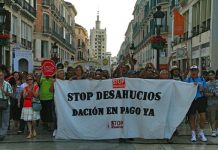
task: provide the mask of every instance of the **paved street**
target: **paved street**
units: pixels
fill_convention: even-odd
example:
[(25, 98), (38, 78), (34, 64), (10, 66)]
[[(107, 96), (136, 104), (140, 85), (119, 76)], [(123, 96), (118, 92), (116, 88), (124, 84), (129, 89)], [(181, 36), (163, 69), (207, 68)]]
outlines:
[[(6, 139), (2, 142), (0, 142), (0, 150), (37, 150), (41, 149), (52, 150), (66, 150), (70, 149), (83, 150), (109, 150), (113, 149), (120, 150), (140, 150), (144, 149), (155, 150), (177, 150), (181, 149), (186, 150), (192, 149), (193, 150), (213, 150), (217, 149), (218, 145), (218, 137), (214, 138), (207, 136), (209, 141), (205, 143), (199, 141), (195, 143), (190, 143), (190, 138), (188, 126), (186, 124), (182, 124), (179, 129), (180, 135), (175, 137), (172, 144), (168, 144), (166, 140), (150, 140), (136, 139), (133, 141), (128, 141), (120, 144), (118, 140), (101, 140), (97, 141), (75, 140), (56, 140), (51, 136), (52, 132), (47, 132), (40, 128), (38, 135), (36, 138), (29, 140), (26, 139), (24, 134), (22, 135), (17, 135), (15, 131), (11, 130), (8, 135)], [(206, 134), (209, 135), (210, 134), (209, 129), (209, 125), (207, 124)]]

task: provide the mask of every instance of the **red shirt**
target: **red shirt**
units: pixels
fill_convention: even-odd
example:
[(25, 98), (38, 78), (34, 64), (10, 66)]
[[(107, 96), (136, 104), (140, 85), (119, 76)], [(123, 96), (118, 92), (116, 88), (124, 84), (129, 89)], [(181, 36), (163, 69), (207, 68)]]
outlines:
[(32, 98), (34, 97), (33, 92), (34, 91), (34, 92), (38, 90), (39, 89), (38, 85), (34, 85), (33, 90), (33, 91), (30, 91), (28, 92), (29, 89), (27, 88), (30, 86), (25, 87), (24, 90), (24, 91), (28, 93), (28, 95), (24, 98), (23, 107), (32, 107)]

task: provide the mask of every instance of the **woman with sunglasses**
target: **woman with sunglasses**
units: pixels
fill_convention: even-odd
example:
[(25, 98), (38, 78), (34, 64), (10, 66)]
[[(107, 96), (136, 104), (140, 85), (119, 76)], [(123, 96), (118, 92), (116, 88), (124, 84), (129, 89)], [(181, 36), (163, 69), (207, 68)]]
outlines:
[(21, 118), (22, 119), (26, 122), (29, 130), (29, 135), (25, 138), (29, 139), (36, 136), (36, 129), (35, 131), (36, 125), (36, 120), (39, 120), (40, 118), (40, 112), (38, 111), (34, 111), (32, 107), (32, 99), (39, 96), (39, 88), (37, 84), (34, 84), (33, 75), (29, 74), (28, 74), (26, 79), (28, 86), (24, 88), (23, 93), (23, 98), (24, 98), (22, 111)]

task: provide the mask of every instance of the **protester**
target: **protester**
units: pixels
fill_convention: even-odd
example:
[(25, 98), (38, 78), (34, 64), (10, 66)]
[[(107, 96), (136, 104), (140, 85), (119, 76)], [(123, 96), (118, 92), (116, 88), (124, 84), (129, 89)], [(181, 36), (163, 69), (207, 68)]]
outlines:
[(183, 81), (184, 80), (182, 76), (181, 77), (181, 73), (180, 70), (178, 66), (172, 66), (171, 70), (170, 71), (170, 78), (174, 80)]
[(81, 65), (77, 65), (79, 66), (76, 66), (75, 70), (75, 74), (76, 76), (71, 79), (73, 80), (78, 80), (85, 79), (84, 74), (84, 73), (83, 69)]
[(158, 71), (156, 69), (152, 63), (147, 63), (144, 69), (142, 70), (141, 71), (139, 77), (145, 79), (158, 79), (159, 75)]
[(57, 69), (64, 69), (64, 65), (61, 63), (59, 63), (56, 65)]
[(13, 75), (14, 80), (15, 78), (15, 83), (16, 83), (13, 87), (12, 85), (13, 91), (13, 95), (11, 99), (11, 114), (12, 118), (14, 121), (14, 125), (15, 129), (18, 129), (20, 121), (21, 114), (21, 110), (19, 106), (18, 108), (18, 102), (20, 98), (22, 91), (23, 90), (21, 86), (21, 80), (19, 72), (14, 72)]
[(160, 71), (160, 73), (159, 78), (162, 79), (169, 79), (169, 74), (168, 70), (164, 69)]
[[(57, 117), (56, 113), (55, 104), (53, 105), (54, 107), (53, 106), (54, 114), (53, 112), (54, 117), (53, 115), (54, 123), (54, 127), (53, 136), (56, 136), (57, 128)], [(59, 69), (57, 70), (56, 79), (64, 80), (65, 76), (64, 70), (63, 69)], [(54, 93), (55, 92), (54, 89), (54, 84), (56, 80), (55, 79), (51, 87), (50, 88), (50, 92)]]
[(129, 70), (127, 73), (128, 78), (136, 78), (136, 71), (132, 70)]
[(211, 70), (208, 73), (209, 81), (207, 83), (207, 91), (205, 95), (208, 97), (208, 115), (210, 124), (212, 129), (212, 133), (211, 136), (214, 137), (218, 136), (218, 80), (215, 79), (215, 71)]
[(69, 80), (73, 80), (71, 79), (75, 78), (75, 69), (73, 67), (69, 66), (67, 69), (66, 78), (64, 79)]
[[(188, 112), (188, 116), (190, 124), (192, 135), (191, 140), (192, 142), (196, 142), (196, 134), (197, 130), (201, 141), (205, 142), (207, 141), (207, 137), (206, 139), (204, 132), (206, 118), (205, 111), (206, 113), (207, 102), (204, 96), (204, 91), (206, 88), (206, 84), (205, 80), (201, 77), (198, 76), (199, 72), (199, 70), (197, 66), (195, 65), (190, 67), (190, 77), (186, 79), (186, 82), (191, 83), (192, 83), (196, 86), (198, 86), (198, 88), (195, 99), (194, 99)], [(196, 115), (197, 111), (199, 115), (199, 124), (200, 128), (199, 131), (196, 127)]]
[(103, 72), (103, 76), (105, 79), (109, 79), (110, 78), (110, 74), (109, 74), (108, 70), (103, 70), (102, 74)]
[[(22, 72), (21, 75), (21, 80), (22, 84), (20, 85), (21, 89), (20, 88), (21, 92), (20, 97), (19, 96), (18, 103), (18, 107), (21, 111), (23, 107), (23, 100), (24, 102), (23, 96), (23, 92), (24, 88), (28, 86), (27, 81), (26, 81), (28, 73), (24, 72)], [(24, 133), (25, 125), (26, 127), (26, 122), (22, 119), (20, 119), (19, 127), (19, 131), (18, 129), (17, 134), (19, 134)]]
[(97, 69), (95, 73), (95, 75), (94, 79), (97, 80), (101, 80), (105, 79), (103, 76), (103, 70), (101, 69)]
[(88, 75), (87, 79), (91, 80), (95, 79), (95, 72), (94, 71), (90, 71), (88, 74)]
[(54, 93), (50, 92), (50, 88), (53, 84), (53, 78), (49, 77), (42, 77), (40, 81), (40, 99), (42, 107), (41, 114), (41, 119), (43, 123), (44, 127), (44, 129), (49, 130), (47, 131), (52, 131), (53, 114), (53, 106), (54, 102), (53, 98), (53, 94)]
[(36, 120), (39, 120), (40, 118), (40, 112), (38, 111), (33, 110), (32, 105), (33, 98), (37, 98), (39, 95), (39, 88), (37, 84), (34, 84), (34, 79), (32, 74), (28, 74), (27, 76), (27, 80), (26, 80), (28, 85), (24, 88), (23, 93), (23, 98), (24, 98), (22, 111), (21, 115), (21, 119), (22, 119), (27, 122), (27, 124), (29, 132), (28, 136), (25, 138), (29, 139), (33, 137), (36, 137), (37, 133), (36, 132)]
[(120, 64), (118, 67), (118, 73), (116, 77), (118, 78), (121, 77), (127, 77), (127, 72), (128, 72), (130, 67), (129, 66), (124, 64)]
[[(179, 81), (184, 81), (183, 76), (180, 74), (182, 74), (180, 68), (176, 65), (175, 65), (171, 67), (170, 74), (170, 79), (176, 80)], [(173, 135), (179, 135), (178, 129), (176, 129)]]
[(218, 80), (218, 68), (216, 71), (216, 75), (215, 76), (216, 80)]
[[(9, 103), (9, 99), (11, 95), (12, 96), (13, 91), (11, 86), (8, 82), (4, 80), (5, 76), (4, 71), (2, 70), (0, 70), (0, 101), (6, 100), (6, 103)], [(5, 136), (6, 136), (9, 124), (9, 122), (10, 114), (9, 116), (10, 109), (9, 105), (6, 109), (0, 109), (0, 141), (4, 140)]]
[(206, 80), (204, 81), (209, 81), (208, 71), (207, 70), (203, 70), (201, 72), (201, 76)]

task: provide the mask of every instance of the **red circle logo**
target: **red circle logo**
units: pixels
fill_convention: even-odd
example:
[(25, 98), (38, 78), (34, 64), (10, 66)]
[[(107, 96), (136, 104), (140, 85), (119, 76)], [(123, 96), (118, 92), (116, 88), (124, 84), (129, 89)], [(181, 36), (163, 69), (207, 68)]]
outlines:
[(51, 77), (55, 75), (56, 71), (56, 66), (54, 61), (52, 60), (44, 60), (43, 62), (42, 60), (42, 65), (41, 69), (44, 76), (47, 77)]

